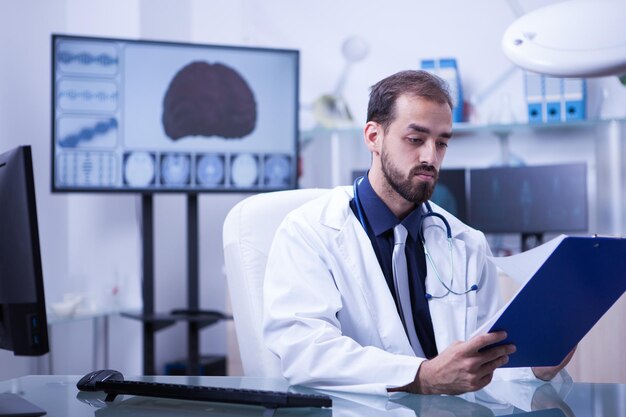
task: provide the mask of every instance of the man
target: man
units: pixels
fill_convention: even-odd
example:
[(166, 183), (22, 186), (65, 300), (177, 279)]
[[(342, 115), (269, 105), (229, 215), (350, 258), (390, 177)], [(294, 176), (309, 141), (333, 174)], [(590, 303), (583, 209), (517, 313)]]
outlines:
[[(478, 390), (490, 382), (496, 369), (505, 364), (516, 347), (509, 345), (482, 349), (507, 338), (503, 332), (469, 338), (476, 328), (500, 308), (496, 269), (486, 258), (490, 251), (483, 234), (467, 226), (429, 201), (452, 133), (452, 104), (444, 82), (424, 71), (404, 71), (388, 77), (372, 87), (363, 139), (373, 157), (367, 177), (352, 187), (339, 187), (289, 214), (278, 229), (269, 255), (264, 288), (265, 301), (264, 334), (267, 345), (280, 359), (283, 375), (294, 384), (381, 394), (393, 391), (407, 391), (416, 393), (455, 394)], [(514, 370), (515, 377), (550, 379), (564, 367), (569, 358), (558, 367)], [(450, 227), (451, 243), (446, 239), (447, 227), (437, 215), (443, 216)], [(393, 254), (396, 242), (406, 248)], [(405, 244), (396, 239), (403, 234), (407, 235)], [(403, 251), (406, 259), (397, 258)]]

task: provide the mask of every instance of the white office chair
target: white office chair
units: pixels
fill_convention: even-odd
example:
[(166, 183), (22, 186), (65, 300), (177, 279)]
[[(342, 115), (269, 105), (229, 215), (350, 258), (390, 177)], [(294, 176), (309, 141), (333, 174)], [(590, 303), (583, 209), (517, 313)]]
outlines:
[(262, 335), (263, 305), (263, 282), (267, 258), (275, 231), (286, 215), (291, 211), (304, 203), (320, 196), (329, 190), (323, 189), (303, 189), (297, 190), (274, 192), (254, 195), (242, 201), (230, 210), (224, 222), (223, 239), (226, 273), (233, 312), (235, 327), (245, 376), (272, 377), (282, 376), (278, 358), (266, 348)]

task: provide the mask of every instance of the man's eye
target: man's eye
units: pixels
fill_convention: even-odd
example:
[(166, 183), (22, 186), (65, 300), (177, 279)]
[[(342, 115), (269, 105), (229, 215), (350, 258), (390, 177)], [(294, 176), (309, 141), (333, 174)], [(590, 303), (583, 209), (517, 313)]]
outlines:
[(439, 142), (438, 141), (437, 146), (440, 148), (444, 149), (448, 147), (448, 144), (445, 142)]
[(422, 143), (424, 140), (422, 138), (416, 137), (408, 137), (408, 141), (411, 143)]

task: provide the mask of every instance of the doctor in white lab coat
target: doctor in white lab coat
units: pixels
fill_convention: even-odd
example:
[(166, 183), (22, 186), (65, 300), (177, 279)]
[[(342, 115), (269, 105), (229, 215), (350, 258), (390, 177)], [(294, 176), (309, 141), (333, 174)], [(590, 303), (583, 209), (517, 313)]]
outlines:
[[(277, 230), (269, 256), (264, 285), (264, 335), (267, 346), (280, 360), (283, 374), (290, 382), (318, 388), (382, 394), (394, 391), (456, 394), (480, 389), (490, 382), (496, 368), (504, 365), (515, 348), (509, 345), (478, 351), (483, 347), (504, 339), (502, 332), (470, 338), (472, 332), (501, 307), (496, 268), (486, 258), (490, 253), (485, 237), (431, 202), (432, 209), (448, 220), (452, 234), (452, 263), (443, 222), (430, 216), (424, 219), (422, 229), (427, 247), (442, 278), (448, 281), (452, 264), (454, 280), (452, 289), (466, 294), (431, 298), (428, 302), (438, 355), (427, 360), (419, 343), (411, 345), (395, 302), (384, 276), (368, 233), (350, 206), (354, 187), (338, 187), (320, 198), (308, 203), (289, 214)], [(431, 195), (452, 131), (451, 100), (440, 79), (421, 71), (405, 71), (382, 80), (372, 88), (363, 140), (373, 156), (368, 179), (374, 191), (400, 221), (415, 210), (425, 213), (425, 203)], [(567, 362), (557, 367), (508, 371), (508, 377), (551, 379)], [(426, 292), (435, 296), (445, 294), (446, 290), (436, 278), (433, 267), (428, 263), (424, 286)], [(475, 283), (478, 289), (466, 292)]]

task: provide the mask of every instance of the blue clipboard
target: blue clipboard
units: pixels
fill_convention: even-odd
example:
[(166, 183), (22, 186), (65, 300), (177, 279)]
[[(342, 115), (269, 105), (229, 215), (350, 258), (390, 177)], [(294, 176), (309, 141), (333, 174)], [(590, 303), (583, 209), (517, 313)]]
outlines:
[(490, 328), (488, 332), (504, 330), (508, 333), (507, 339), (497, 345), (512, 343), (516, 345), (517, 351), (509, 357), (509, 361), (504, 367), (554, 366), (560, 364), (567, 354), (574, 348), (626, 290), (626, 239), (620, 238), (592, 237), (565, 237), (532, 277), (517, 294), (500, 316)]

